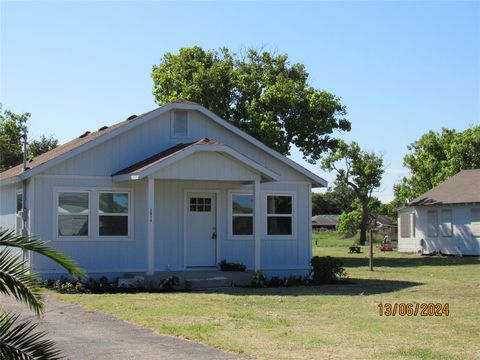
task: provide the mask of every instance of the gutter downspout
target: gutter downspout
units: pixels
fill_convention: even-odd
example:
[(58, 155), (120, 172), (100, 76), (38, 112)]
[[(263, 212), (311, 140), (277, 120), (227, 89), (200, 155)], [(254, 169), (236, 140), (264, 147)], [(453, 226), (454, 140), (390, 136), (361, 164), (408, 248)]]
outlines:
[[(22, 183), (22, 226), (21, 235), (25, 237), (29, 236), (28, 229), (28, 219), (27, 198), (27, 180), (23, 178)], [(27, 169), (27, 130), (26, 126), (23, 126), (22, 129), (21, 141), (23, 142), (23, 167), (22, 172), (25, 172)], [(30, 251), (23, 251), (23, 257), (24, 261), (28, 261), (30, 266), (30, 261), (31, 255)]]

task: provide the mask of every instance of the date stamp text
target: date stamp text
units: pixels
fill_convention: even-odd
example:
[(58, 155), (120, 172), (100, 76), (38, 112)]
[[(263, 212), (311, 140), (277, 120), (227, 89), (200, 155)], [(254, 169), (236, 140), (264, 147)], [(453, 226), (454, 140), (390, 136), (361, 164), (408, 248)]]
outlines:
[(395, 316), (405, 316), (409, 317), (414, 316), (430, 317), (437, 316), (449, 316), (450, 309), (449, 308), (449, 303), (383, 303), (378, 304), (379, 316), (384, 316), (388, 317)]

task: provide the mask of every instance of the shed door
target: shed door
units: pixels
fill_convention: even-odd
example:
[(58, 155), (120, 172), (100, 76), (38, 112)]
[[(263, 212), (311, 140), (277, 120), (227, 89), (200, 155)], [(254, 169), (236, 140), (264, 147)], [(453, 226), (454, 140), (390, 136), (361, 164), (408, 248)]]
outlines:
[(202, 193), (188, 193), (186, 201), (186, 227), (186, 267), (209, 267), (216, 266), (216, 197), (214, 193)]

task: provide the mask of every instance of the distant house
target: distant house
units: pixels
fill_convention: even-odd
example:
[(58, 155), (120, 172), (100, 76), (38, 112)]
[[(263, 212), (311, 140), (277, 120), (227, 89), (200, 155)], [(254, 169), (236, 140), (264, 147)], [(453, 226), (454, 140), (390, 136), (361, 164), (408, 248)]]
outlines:
[(338, 223), (338, 219), (340, 215), (317, 215), (312, 217), (312, 230), (314, 231), (331, 230), (335, 230), (336, 227)]
[(399, 224), (398, 233), (399, 240), (398, 247), (400, 252), (415, 252), (472, 255), (480, 255), (480, 169), (462, 171), (446, 181), (410, 202), (407, 207), (398, 210), (398, 220)]
[(380, 234), (389, 236), (390, 240), (395, 239), (396, 239), (397, 231), (397, 224), (395, 224), (392, 218), (387, 215), (377, 215), (375, 219), (376, 223), (375, 226), (374, 231)]
[[(25, 169), (21, 165), (0, 173), (0, 228), (16, 229), (49, 241), (51, 246), (71, 257), (93, 277), (121, 277), (126, 273), (144, 273), (148, 275), (165, 271), (216, 270), (221, 259), (245, 264), (249, 270), (262, 270), (269, 276), (305, 275), (309, 272), (312, 248), (311, 237), (311, 189), (328, 185), (325, 180), (267, 146), (202, 106), (188, 101), (176, 101), (139, 116), (132, 116), (117, 124), (87, 133), (29, 161)], [(46, 258), (33, 254), (25, 254), (32, 270), (46, 278), (60, 277), (65, 271)]]

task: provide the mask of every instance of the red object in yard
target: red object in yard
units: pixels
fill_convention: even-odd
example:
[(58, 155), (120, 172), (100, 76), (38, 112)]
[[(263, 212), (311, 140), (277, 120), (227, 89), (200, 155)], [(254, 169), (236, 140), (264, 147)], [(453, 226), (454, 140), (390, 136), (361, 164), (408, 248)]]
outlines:
[(393, 248), (391, 243), (384, 243), (380, 246), (380, 250), (383, 251), (393, 251)]

